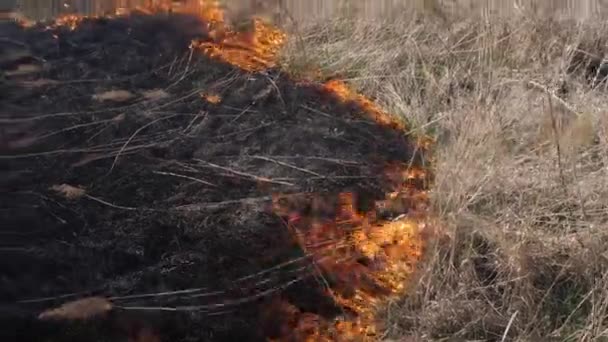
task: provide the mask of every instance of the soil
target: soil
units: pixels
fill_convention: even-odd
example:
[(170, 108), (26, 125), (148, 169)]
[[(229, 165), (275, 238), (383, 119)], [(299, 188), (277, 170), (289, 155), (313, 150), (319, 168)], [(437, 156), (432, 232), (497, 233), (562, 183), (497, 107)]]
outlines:
[[(279, 336), (288, 316), (272, 304), (280, 298), (301, 311), (327, 318), (348, 314), (328, 295), (286, 222), (293, 210), (318, 216), (333, 217), (338, 206), (338, 193), (351, 192), (358, 194), (360, 211), (374, 210), (374, 203), (395, 186), (392, 180), (385, 177), (382, 169), (389, 163), (422, 163), (404, 133), (366, 118), (358, 104), (341, 100), (318, 84), (294, 81), (277, 69), (251, 74), (188, 49), (192, 39), (210, 39), (198, 19), (184, 15), (132, 15), (116, 18), (84, 19), (76, 28), (39, 25), (27, 29), (13, 23), (0, 23), (0, 124), (0, 188), (0, 333), (3, 341), (253, 341)], [(71, 299), (92, 296), (114, 297), (115, 309), (101, 317), (80, 322), (40, 321), (37, 314)], [(313, 206), (305, 200), (289, 202), (289, 198), (308, 198), (312, 193), (325, 199), (323, 206)], [(181, 290), (200, 289), (171, 295), (129, 298), (123, 296)], [(276, 211), (276, 193), (283, 195), (294, 209)], [(109, 91), (129, 92), (123, 100), (114, 97), (103, 102), (99, 96)], [(72, 187), (74, 198), (56, 190), (62, 183)], [(219, 95), (220, 101), (205, 100), (205, 95)], [(180, 308), (176, 311), (161, 310), (157, 307)]]

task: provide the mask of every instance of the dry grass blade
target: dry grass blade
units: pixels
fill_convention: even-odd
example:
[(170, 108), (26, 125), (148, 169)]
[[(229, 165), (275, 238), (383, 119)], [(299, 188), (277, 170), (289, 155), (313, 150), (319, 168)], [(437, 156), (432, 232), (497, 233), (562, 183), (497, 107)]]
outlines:
[(135, 299), (149, 298), (156, 297), (174, 296), (185, 295), (191, 295), (195, 294), (200, 295), (207, 295), (207, 296), (223, 294), (225, 291), (219, 291), (207, 292), (201, 293), (207, 288), (195, 288), (191, 289), (188, 289), (172, 291), (160, 292), (154, 293), (136, 294), (121, 296), (115, 296), (108, 299), (115, 302), (120, 300), (121, 301)]
[(218, 165), (213, 163), (207, 162), (200, 160), (196, 160), (211, 167), (215, 168), (232, 173), (236, 175), (245, 177), (255, 181), (266, 183), (271, 183), (281, 185), (294, 186), (294, 184), (292, 183), (276, 180), (270, 179), (263, 177), (258, 176), (244, 172), (235, 170), (230, 168)]
[(7, 71), (4, 73), (8, 76), (21, 76), (28, 75), (40, 72), (43, 68), (38, 65), (34, 64), (20, 64), (16, 69)]
[(151, 90), (147, 90), (142, 92), (143, 97), (148, 100), (156, 101), (168, 98), (171, 95), (162, 89), (153, 89)]
[(257, 159), (258, 159), (270, 162), (290, 168), (309, 174), (316, 176), (320, 178), (326, 178), (326, 177), (320, 174), (310, 170), (298, 167), (294, 165), (277, 160), (264, 156), (251, 156), (252, 158)]
[(58, 193), (62, 196), (67, 199), (72, 200), (78, 199), (86, 195), (86, 191), (84, 189), (66, 184), (62, 184), (58, 185), (53, 185), (50, 189)]
[(181, 178), (191, 180), (195, 182), (207, 185), (213, 187), (218, 187), (214, 184), (201, 179), (184, 175), (173, 173), (172, 172), (154, 171), (153, 173), (161, 175), (172, 176), (179, 178)]
[(220, 303), (201, 305), (178, 306), (172, 307), (150, 306), (116, 306), (116, 307), (124, 310), (137, 311), (166, 311), (179, 312), (198, 311), (205, 312), (224, 308), (226, 307), (237, 306), (254, 301), (285, 289), (314, 275), (311, 273), (306, 273), (294, 279), (285, 282), (268, 289), (258, 292), (246, 297), (226, 300)]
[(127, 148), (127, 147), (132, 140), (142, 131), (150, 126), (151, 126), (161, 121), (173, 118), (179, 115), (175, 114), (172, 114), (174, 115), (170, 115), (156, 119), (142, 126), (135, 131), (127, 140), (120, 149), (120, 150), (117, 154), (112, 164), (108, 173), (111, 173), (117, 163), (120, 156)]
[(49, 79), (42, 78), (31, 81), (22, 81), (19, 83), (25, 87), (32, 88), (37, 88), (47, 86), (56, 85), (60, 83), (60, 82), (50, 79)]
[(111, 90), (100, 93), (96, 94), (95, 93), (92, 97), (94, 100), (102, 102), (108, 101), (113, 102), (123, 102), (127, 101), (131, 99), (136, 95), (128, 91), (124, 90)]
[(112, 303), (106, 299), (101, 297), (91, 297), (77, 300), (66, 303), (58, 307), (42, 312), (37, 318), (41, 320), (86, 320), (109, 312), (113, 307)]
[(268, 202), (272, 201), (272, 196), (260, 196), (262, 197), (241, 198), (243, 199), (230, 200), (218, 202), (202, 203), (198, 203), (179, 206), (174, 208), (175, 210), (186, 211), (196, 211), (213, 210), (226, 207), (235, 205), (254, 204), (264, 202)]

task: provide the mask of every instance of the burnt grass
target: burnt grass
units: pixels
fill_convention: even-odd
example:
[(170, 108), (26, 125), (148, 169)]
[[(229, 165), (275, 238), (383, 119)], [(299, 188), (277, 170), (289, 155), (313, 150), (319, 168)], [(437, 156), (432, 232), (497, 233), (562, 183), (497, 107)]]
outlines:
[[(355, 192), (368, 203), (383, 197), (392, 184), (382, 176), (382, 167), (388, 162), (420, 162), (413, 155), (413, 146), (403, 132), (367, 120), (356, 103), (345, 103), (315, 84), (296, 82), (277, 70), (250, 74), (188, 49), (192, 38), (207, 39), (205, 31), (195, 18), (179, 15), (134, 15), (111, 19), (85, 19), (77, 28), (40, 26), (24, 28), (12, 23), (0, 23), (2, 81), (0, 85), (1, 155), (0, 204), (0, 329), (3, 341), (108, 341), (133, 340), (144, 325), (167, 341), (256, 341), (276, 334), (283, 317), (268, 312), (268, 302), (280, 296), (302, 310), (329, 318), (345, 314), (324, 291), (310, 264), (300, 262), (258, 273), (304, 255), (280, 215), (272, 210), (271, 194), (315, 193), (330, 199), (345, 191)], [(40, 312), (69, 300), (94, 295), (113, 297), (180, 290), (200, 288), (198, 292), (140, 298), (116, 298), (111, 313), (81, 322), (41, 321), (36, 318)], [(94, 100), (93, 95), (112, 90), (126, 90), (134, 96), (123, 102)], [(70, 199), (51, 188), (63, 184), (82, 188), (85, 195)], [(123, 307), (182, 307), (182, 311), (128, 310)], [(201, 98), (201, 93), (218, 94), (223, 101), (215, 104)], [(143, 96), (146, 91), (161, 89), (164, 96)], [(23, 65), (39, 68), (18, 74)], [(47, 297), (53, 298), (26, 303), (22, 300)], [(321, 216), (309, 207), (300, 209)]]

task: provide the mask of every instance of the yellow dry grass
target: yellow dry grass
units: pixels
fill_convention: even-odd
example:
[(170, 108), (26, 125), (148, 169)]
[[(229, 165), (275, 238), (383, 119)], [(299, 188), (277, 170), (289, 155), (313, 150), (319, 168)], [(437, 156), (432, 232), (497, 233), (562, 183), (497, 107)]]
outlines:
[[(434, 240), (415, 283), (403, 297), (379, 308), (387, 340), (436, 341), (601, 341), (608, 338), (608, 186), (608, 117), (607, 86), (597, 80), (608, 67), (591, 56), (603, 56), (608, 50), (608, 24), (594, 15), (594, 10), (606, 14), (606, 5), (599, 1), (575, 4), (564, 0), (562, 6), (538, 6), (521, 1), (518, 7), (496, 11), (471, 4), (458, 6), (457, 2), (423, 1), (414, 6), (387, 2), (366, 8), (361, 1), (358, 8), (343, 8), (328, 15), (307, 15), (285, 5), (283, 23), (290, 31), (290, 42), (283, 55), (282, 65), (296, 75), (322, 79), (338, 74), (389, 111), (407, 118), (412, 134), (430, 134), (436, 138), (434, 168), (436, 177), (432, 196), (435, 216), (441, 223), (438, 237)], [(574, 71), (568, 67), (581, 62), (586, 66)], [(339, 7), (339, 1), (326, 1), (325, 6)], [(584, 49), (586, 60), (571, 52)], [(589, 80), (589, 70), (596, 72), (595, 80)]]

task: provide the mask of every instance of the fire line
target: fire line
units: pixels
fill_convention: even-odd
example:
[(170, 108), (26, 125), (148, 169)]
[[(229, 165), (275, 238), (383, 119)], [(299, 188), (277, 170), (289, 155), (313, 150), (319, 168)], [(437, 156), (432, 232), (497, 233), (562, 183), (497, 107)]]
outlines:
[[(355, 318), (324, 322), (321, 317), (311, 313), (301, 312), (291, 304), (280, 300), (273, 305), (275, 312), (287, 313), (292, 317), (290, 326), (285, 329), (288, 336), (282, 336), (277, 340), (333, 341), (374, 340), (382, 331), (376, 322), (375, 311), (383, 301), (391, 296), (402, 293), (424, 251), (425, 242), (420, 232), (427, 224), (429, 202), (428, 189), (429, 170), (405, 164), (393, 164), (384, 166), (384, 176), (393, 182), (393, 189), (381, 200), (375, 201), (373, 209), (363, 213), (357, 211), (357, 202), (361, 200), (359, 194), (348, 192), (337, 194), (338, 209), (334, 218), (321, 218), (304, 215), (289, 205), (295, 196), (274, 195), (273, 209), (276, 214), (287, 218), (287, 228), (292, 232), (302, 250), (311, 257), (319, 273), (324, 277), (328, 277), (333, 286), (326, 288), (327, 294), (348, 311), (357, 313)], [(287, 34), (278, 28), (254, 17), (248, 30), (240, 31), (233, 30), (225, 21), (223, 10), (217, 1), (201, 1), (167, 1), (137, 9), (151, 12), (170, 9), (180, 12), (195, 13), (201, 17), (206, 24), (210, 40), (192, 42), (191, 47), (210, 57), (252, 73), (276, 67), (281, 48), (287, 39)], [(406, 125), (383, 110), (371, 100), (349, 88), (347, 84), (339, 80), (331, 80), (320, 86), (321, 90), (347, 103), (354, 103), (364, 110), (364, 114), (378, 124), (404, 133), (407, 129)], [(57, 19), (54, 25), (75, 29), (83, 17), (69, 15)], [(432, 142), (426, 138), (418, 141), (418, 147), (424, 151), (429, 149)], [(215, 104), (221, 100), (214, 95), (202, 94), (203, 99)], [(392, 210), (395, 214), (392, 219), (380, 217), (379, 213)], [(120, 8), (116, 14), (121, 15), (128, 13), (128, 9)], [(320, 201), (320, 195), (312, 194), (311, 201)], [(357, 260), (367, 260), (363, 264)]]

